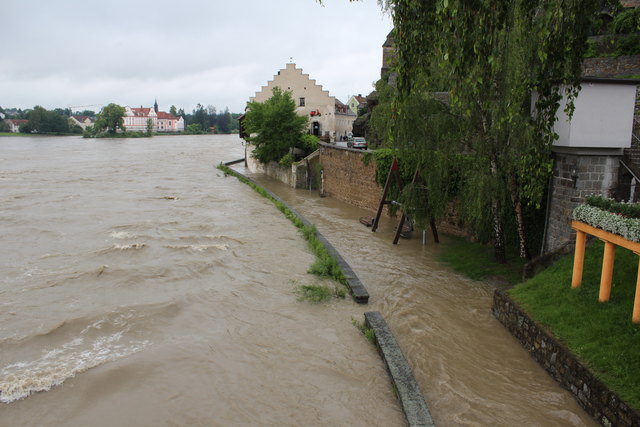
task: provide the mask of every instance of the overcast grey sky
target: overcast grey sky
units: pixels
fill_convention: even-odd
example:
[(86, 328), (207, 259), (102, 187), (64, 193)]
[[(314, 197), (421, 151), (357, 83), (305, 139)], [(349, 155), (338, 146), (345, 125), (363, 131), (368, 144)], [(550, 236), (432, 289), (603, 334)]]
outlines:
[(213, 105), (220, 111), (228, 106), (232, 112), (242, 112), (248, 99), (292, 58), (294, 62), (333, 95), (344, 102), (353, 94), (368, 94), (379, 77), (382, 59), (382, 45), (391, 27), (390, 16), (383, 14), (376, 0), (367, 0), (351, 3), (347, 0), (325, 0), (323, 8), (314, 0), (112, 0), (101, 2), (73, 0), (2, 0), (0, 19), (0, 39), (3, 47), (0, 56), (0, 106), (26, 108), (38, 105), (51, 109), (56, 107), (99, 110), (100, 106), (113, 102), (122, 105), (151, 106), (156, 97), (161, 110), (167, 111), (172, 104), (190, 113), (197, 103)]

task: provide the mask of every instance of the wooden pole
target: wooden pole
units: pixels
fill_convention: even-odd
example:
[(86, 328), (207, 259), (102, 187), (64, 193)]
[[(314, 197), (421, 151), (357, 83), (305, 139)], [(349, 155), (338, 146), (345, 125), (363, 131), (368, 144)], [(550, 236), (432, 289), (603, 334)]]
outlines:
[(397, 159), (394, 158), (388, 175), (386, 181), (376, 215), (374, 222), (372, 225), (372, 232), (376, 231), (378, 227), (378, 223), (381, 216), (384, 205), (388, 203), (386, 199), (391, 183), (392, 176), (398, 169)]
[(403, 230), (404, 224), (406, 217), (405, 213), (403, 212), (398, 226), (396, 232), (393, 242), (394, 245), (398, 243), (399, 239), (400, 236)]
[(636, 324), (640, 322), (640, 262), (638, 272), (636, 287), (634, 302), (632, 320), (632, 322)]
[(608, 301), (610, 297), (613, 269), (615, 258), (615, 251), (616, 245), (610, 242), (605, 241), (604, 253), (599, 294), (599, 301), (604, 302)]
[(586, 241), (586, 233), (578, 230), (576, 233), (576, 243), (574, 256), (574, 260), (572, 282), (572, 288), (576, 288), (580, 286), (582, 281), (583, 275), (584, 258)]

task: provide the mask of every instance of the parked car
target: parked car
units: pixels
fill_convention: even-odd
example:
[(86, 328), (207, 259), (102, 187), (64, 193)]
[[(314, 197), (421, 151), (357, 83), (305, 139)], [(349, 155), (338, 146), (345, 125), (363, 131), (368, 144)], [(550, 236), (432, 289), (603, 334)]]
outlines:
[(368, 148), (368, 144), (364, 137), (354, 137), (352, 140), (347, 143), (348, 148), (366, 149)]

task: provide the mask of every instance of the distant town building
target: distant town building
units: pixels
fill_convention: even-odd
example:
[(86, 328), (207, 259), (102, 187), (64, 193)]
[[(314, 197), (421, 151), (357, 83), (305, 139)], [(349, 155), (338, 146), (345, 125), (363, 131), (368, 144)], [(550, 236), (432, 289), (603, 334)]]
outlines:
[(77, 115), (73, 115), (69, 118), (70, 126), (80, 126), (83, 130), (87, 128), (85, 127), (91, 126), (95, 123), (94, 119), (88, 116)]
[(361, 94), (356, 95), (352, 96), (351, 97), (347, 103), (349, 109), (357, 115), (358, 113), (358, 109), (365, 106), (367, 101), (365, 96), (364, 98)]
[(346, 136), (352, 131), (352, 125), (357, 115), (347, 107), (348, 106), (338, 100), (327, 91), (313, 79), (310, 79), (308, 74), (304, 74), (302, 69), (296, 68), (296, 64), (290, 63), (283, 69), (279, 70), (277, 74), (249, 100), (262, 103), (272, 96), (273, 88), (278, 87), (284, 91), (289, 91), (297, 106), (296, 111), (298, 115), (309, 117), (309, 132), (314, 135), (334, 141)]
[(124, 125), (128, 131), (147, 132), (148, 120), (151, 120), (153, 132), (181, 132), (185, 129), (183, 116), (177, 117), (166, 112), (158, 111), (158, 106), (156, 101), (153, 108), (146, 108), (141, 106), (140, 108), (134, 108), (127, 106), (125, 108)]
[(9, 125), (10, 132), (17, 133), (19, 132), (19, 127), (23, 124), (29, 123), (28, 122), (28, 120), (27, 120), (8, 119), (4, 121)]

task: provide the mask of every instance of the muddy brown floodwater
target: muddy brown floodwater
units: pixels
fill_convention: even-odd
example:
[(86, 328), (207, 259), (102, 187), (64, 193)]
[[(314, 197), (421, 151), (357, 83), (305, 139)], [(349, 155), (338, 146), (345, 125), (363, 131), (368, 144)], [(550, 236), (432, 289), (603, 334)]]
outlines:
[[(0, 137), (0, 408), (0, 426), (227, 426), (244, 425), (299, 426), (360, 425), (401, 426), (405, 422), (379, 355), (351, 323), (351, 317), (361, 318), (364, 308), (347, 299), (317, 306), (296, 301), (295, 286), (318, 281), (305, 272), (314, 259), (294, 227), (265, 199), (234, 178), (225, 178), (213, 165), (239, 157), (244, 153), (237, 136), (169, 136), (149, 139), (85, 140), (75, 137)], [(350, 212), (345, 208), (336, 208), (338, 217)]]
[(486, 283), (469, 280), (451, 272), (437, 260), (438, 251), (447, 244), (447, 236), (441, 236), (441, 244), (437, 246), (429, 236), (424, 247), (420, 235), (410, 240), (401, 239), (397, 246), (392, 244), (396, 222), (384, 217), (376, 234), (358, 222), (359, 217), (372, 214), (330, 198), (319, 198), (316, 191), (294, 190), (272, 180), (257, 175), (251, 177), (275, 193), (314, 223), (350, 264), (370, 293), (369, 305), (361, 310), (380, 310), (396, 337), (412, 368), (436, 423), (440, 426), (593, 426), (597, 425), (579, 406), (568, 392), (560, 388), (493, 316), (490, 310), (494, 287)]

